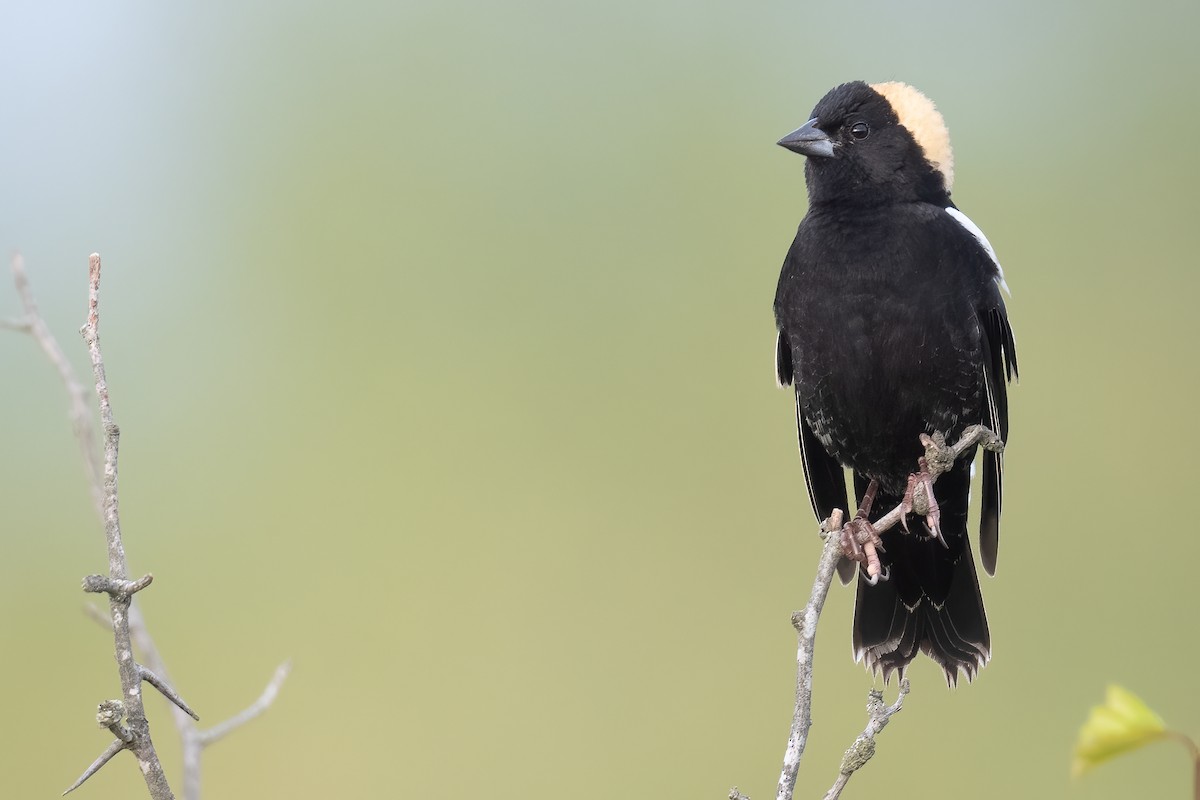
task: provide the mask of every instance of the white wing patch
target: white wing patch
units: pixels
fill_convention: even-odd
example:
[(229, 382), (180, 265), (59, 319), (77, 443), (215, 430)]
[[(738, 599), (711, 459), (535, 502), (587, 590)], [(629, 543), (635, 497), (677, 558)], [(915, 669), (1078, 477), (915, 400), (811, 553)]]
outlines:
[(795, 398), (795, 403), (797, 426), (797, 436), (799, 449), (807, 491), (815, 514), (820, 517), (821, 513), (817, 505), (817, 501), (809, 471), (809, 462), (805, 453), (802, 412), (800, 406), (799, 394)]
[[(985, 366), (983, 377), (986, 398), (988, 406), (989, 426), (998, 437), (1001, 432), (1002, 424), (995, 398), (994, 391), (991, 382), (988, 378), (987, 371)], [(996, 472), (997, 498), (1002, 498), (1003, 466), (1003, 452), (995, 453), (996, 465)]]
[(992, 246), (980, 228), (976, 225), (964, 214), (955, 207), (947, 207), (945, 211), (975, 237), (985, 250), (997, 268), (996, 282), (1007, 295), (1011, 298), (1011, 292), (1005, 280), (1003, 270)]
[(973, 460), (970, 465), (968, 492), (968, 508), (973, 507), (973, 501), (972, 497), (974, 484), (976, 475), (976, 466)]

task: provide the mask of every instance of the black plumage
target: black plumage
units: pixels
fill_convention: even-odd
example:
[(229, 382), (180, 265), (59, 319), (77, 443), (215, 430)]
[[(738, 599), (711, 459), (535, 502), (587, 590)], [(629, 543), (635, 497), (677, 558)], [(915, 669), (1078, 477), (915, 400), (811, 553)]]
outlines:
[[(876, 519), (900, 503), (922, 451), (918, 435), (939, 430), (954, 442), (966, 426), (980, 422), (1008, 440), (1006, 384), (1016, 370), (1014, 342), (1002, 296), (1003, 276), (987, 238), (950, 201), (954, 165), (945, 126), (933, 103), (907, 84), (852, 82), (835, 88), (814, 108), (811, 121), (779, 143), (805, 156), (809, 207), (783, 265), (775, 300), (778, 381), (794, 386), (801, 455), (812, 505), (821, 520), (848, 501), (843, 466), (853, 471), (856, 497), (860, 504), (871, 480), (878, 488), (870, 519)], [(860, 569), (853, 634), (855, 656), (886, 677), (905, 668), (921, 650), (937, 661), (953, 684), (961, 670), (971, 679), (991, 656), (990, 635), (967, 533), (971, 458), (963, 458), (935, 484), (943, 539), (934, 538), (922, 517), (909, 515), (909, 535), (897, 527), (882, 534), (881, 559), (890, 579), (871, 585)], [(995, 570), (1002, 494), (1002, 455), (983, 453), (980, 546), (982, 564), (989, 574)], [(854, 574), (853, 561), (838, 565), (844, 583)]]

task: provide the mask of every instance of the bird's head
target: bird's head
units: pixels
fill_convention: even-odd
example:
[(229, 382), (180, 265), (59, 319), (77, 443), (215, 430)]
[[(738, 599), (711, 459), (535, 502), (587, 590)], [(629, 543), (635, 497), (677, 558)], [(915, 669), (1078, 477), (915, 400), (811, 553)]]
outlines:
[(830, 201), (869, 205), (916, 200), (947, 203), (953, 180), (953, 158), (947, 127), (933, 102), (915, 88), (900, 82), (868, 84), (857, 80), (834, 88), (816, 105), (808, 122), (779, 141), (779, 145), (808, 157), (805, 174), (812, 203)]

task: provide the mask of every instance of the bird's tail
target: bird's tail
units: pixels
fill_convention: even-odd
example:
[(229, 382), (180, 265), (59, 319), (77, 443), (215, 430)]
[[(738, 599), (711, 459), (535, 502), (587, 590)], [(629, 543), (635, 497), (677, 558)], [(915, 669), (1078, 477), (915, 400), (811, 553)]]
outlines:
[[(893, 671), (903, 672), (919, 651), (925, 653), (943, 668), (949, 685), (956, 684), (960, 670), (970, 681), (990, 658), (990, 634), (967, 533), (967, 500), (970, 481), (969, 464), (963, 463), (941, 477), (934, 487), (941, 511), (941, 530), (946, 544), (930, 538), (922, 516), (908, 516), (909, 533), (898, 527), (881, 534), (886, 551), (879, 556), (890, 577), (871, 587), (860, 570), (857, 592), (853, 634), (855, 658), (887, 680)], [(872, 519), (884, 515), (901, 501), (880, 491), (872, 510)], [(867, 483), (856, 476), (856, 488), (860, 499)]]

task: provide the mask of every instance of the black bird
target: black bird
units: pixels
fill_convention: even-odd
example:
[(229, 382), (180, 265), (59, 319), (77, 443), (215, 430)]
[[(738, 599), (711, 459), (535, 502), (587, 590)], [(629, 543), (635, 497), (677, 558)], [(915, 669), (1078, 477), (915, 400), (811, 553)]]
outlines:
[[(801, 456), (810, 497), (818, 519), (825, 519), (834, 508), (848, 509), (844, 467), (851, 469), (861, 518), (874, 521), (902, 501), (921, 454), (920, 434), (940, 431), (953, 443), (967, 426), (981, 423), (1008, 440), (1007, 382), (1016, 374), (1015, 346), (1001, 291), (1007, 289), (996, 255), (982, 232), (952, 203), (953, 160), (946, 123), (931, 101), (911, 86), (896, 82), (869, 85), (858, 81), (836, 86), (816, 106), (809, 121), (778, 144), (805, 156), (809, 207), (783, 265), (774, 305), (778, 331), (776, 362), (779, 385), (794, 385)], [(885, 580), (871, 581), (860, 566), (853, 632), (854, 657), (886, 679), (896, 670), (902, 674), (920, 650), (940, 665), (953, 686), (960, 670), (971, 680), (991, 656), (990, 634), (966, 530), (973, 457), (961, 459), (934, 487), (940, 510), (940, 538), (933, 517), (907, 516), (908, 534), (896, 527), (882, 534)], [(1001, 513), (1002, 455), (984, 452), (979, 549), (984, 569), (994, 575)], [(855, 563), (845, 558), (838, 568), (844, 583), (852, 578)]]

